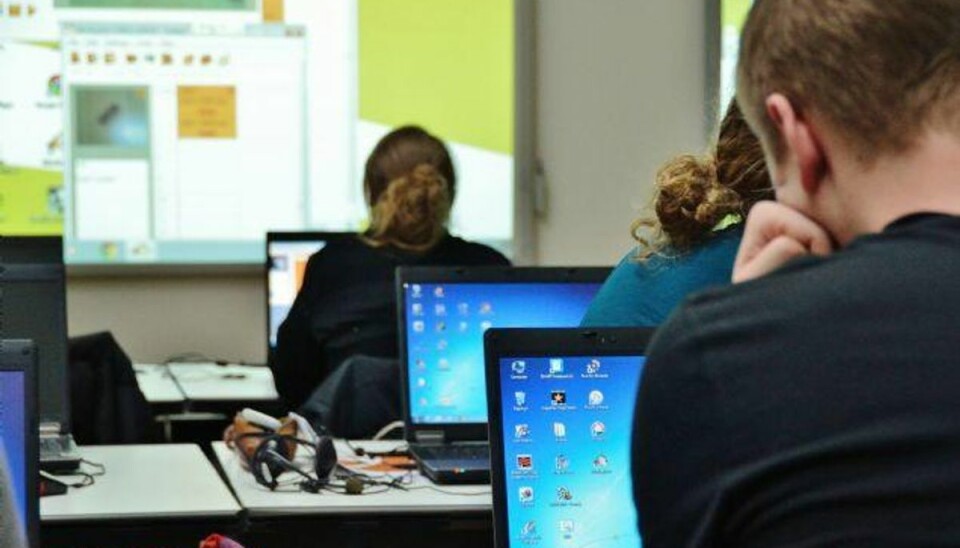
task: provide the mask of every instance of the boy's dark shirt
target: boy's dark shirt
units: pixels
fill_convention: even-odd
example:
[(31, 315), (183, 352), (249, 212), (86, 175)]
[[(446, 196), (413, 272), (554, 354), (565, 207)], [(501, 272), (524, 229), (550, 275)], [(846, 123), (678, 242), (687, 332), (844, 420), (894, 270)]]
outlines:
[(862, 237), (829, 258), (804, 258), (760, 280), (694, 296), (664, 325), (652, 345), (642, 381), (634, 428), (633, 467), (634, 487), (645, 548), (695, 546), (960, 546), (960, 217), (926, 214), (903, 218), (879, 234)]

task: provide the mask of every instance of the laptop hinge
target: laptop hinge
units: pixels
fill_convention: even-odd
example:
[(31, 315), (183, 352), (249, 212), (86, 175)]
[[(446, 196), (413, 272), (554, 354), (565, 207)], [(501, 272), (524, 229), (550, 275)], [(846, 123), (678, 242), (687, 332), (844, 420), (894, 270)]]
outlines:
[(445, 439), (443, 431), (437, 430), (419, 430), (414, 433), (415, 441), (420, 444), (427, 445), (440, 445), (444, 443)]

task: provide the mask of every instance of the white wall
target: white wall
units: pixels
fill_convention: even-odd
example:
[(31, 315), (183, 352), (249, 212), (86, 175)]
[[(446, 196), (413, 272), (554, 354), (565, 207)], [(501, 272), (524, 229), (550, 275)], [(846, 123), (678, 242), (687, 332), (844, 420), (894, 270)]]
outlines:
[[(537, 223), (537, 257), (541, 264), (612, 264), (631, 246), (627, 228), (641, 206), (648, 204), (651, 181), (658, 165), (674, 153), (705, 149), (705, 3), (701, 0), (540, 0), (537, 5), (537, 117), (538, 149), (546, 170), (549, 195), (545, 216)], [(260, 275), (129, 278), (70, 278), (68, 297), (70, 334), (110, 329), (136, 361), (156, 361), (179, 352), (196, 351), (218, 358), (264, 361), (264, 289)]]
[(640, 208), (648, 205), (655, 170), (666, 159), (679, 152), (700, 152), (706, 148), (705, 112), (706, 44), (703, 0), (542, 0), (538, 5), (538, 139), (548, 187), (548, 208), (537, 229), (538, 257), (542, 264), (613, 264), (632, 246), (628, 228)]

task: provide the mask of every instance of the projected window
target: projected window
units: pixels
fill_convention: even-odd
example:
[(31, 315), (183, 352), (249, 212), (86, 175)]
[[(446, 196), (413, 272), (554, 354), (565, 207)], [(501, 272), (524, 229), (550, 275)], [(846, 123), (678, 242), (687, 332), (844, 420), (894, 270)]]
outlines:
[(156, 26), (83, 23), (63, 26), (63, 81), (67, 110), (67, 257), (74, 262), (130, 261), (198, 263), (260, 258), (263, 234), (270, 229), (296, 229), (306, 224), (308, 188), (306, 184), (304, 82), (305, 74), (303, 28), (292, 26), (252, 26), (240, 31), (214, 30), (209, 27), (172, 24)]
[[(514, 0), (196, 0), (0, 0), (0, 74), (16, 76), (0, 78), (0, 234), (64, 234), (70, 263), (261, 263), (266, 230), (361, 230), (368, 215), (362, 188), (363, 166), (375, 143), (394, 126), (420, 124), (449, 144), (458, 173), (457, 200), (449, 223), (454, 234), (490, 243), (509, 253), (514, 235)], [(252, 36), (266, 28), (301, 28), (303, 36)], [(223, 53), (235, 50), (230, 63), (219, 64)], [(298, 123), (301, 143), (290, 148)], [(284, 48), (299, 50), (291, 56), (277, 52)], [(299, 84), (290, 74), (298, 64)], [(271, 170), (259, 161), (269, 155)], [(163, 65), (164, 51), (174, 57)], [(288, 174), (298, 171), (298, 185)]]

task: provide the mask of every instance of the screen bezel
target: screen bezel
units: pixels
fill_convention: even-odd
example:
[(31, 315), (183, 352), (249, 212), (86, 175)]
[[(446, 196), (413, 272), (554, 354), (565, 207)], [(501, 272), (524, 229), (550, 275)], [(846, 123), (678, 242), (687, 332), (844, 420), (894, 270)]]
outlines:
[(504, 455), (505, 450), (502, 439), (503, 419), (501, 396), (500, 358), (517, 357), (531, 358), (538, 357), (594, 356), (645, 356), (647, 346), (654, 332), (654, 328), (615, 328), (593, 329), (574, 328), (570, 329), (491, 329), (484, 336), (485, 371), (488, 405), (491, 476), (494, 518), (493, 523), (495, 543), (496, 548), (508, 548), (510, 544), (508, 523)]
[(396, 280), (401, 388), (401, 398), (406, 440), (416, 442), (418, 433), (424, 431), (443, 432), (445, 441), (481, 441), (487, 438), (487, 423), (441, 423), (413, 424), (409, 388), (409, 368), (406, 311), (407, 307), (405, 285), (412, 284), (592, 284), (602, 285), (613, 269), (605, 267), (583, 267), (577, 268), (545, 267), (402, 267), (397, 269)]
[(27, 405), (24, 413), (25, 421), (25, 482), (27, 487), (26, 530), (29, 547), (39, 546), (39, 441), (37, 370), (37, 356), (36, 347), (31, 340), (0, 340), (0, 372), (22, 372), (24, 376), (24, 400)]
[(265, 239), (264, 256), (261, 275), (264, 282), (264, 292), (265, 322), (264, 327), (267, 364), (272, 361), (274, 349), (270, 343), (270, 269), (271, 265), (270, 248), (275, 243), (325, 242), (324, 248), (332, 243), (336, 243), (359, 237), (356, 233), (346, 232), (305, 231), (287, 232), (278, 232), (268, 232)]

